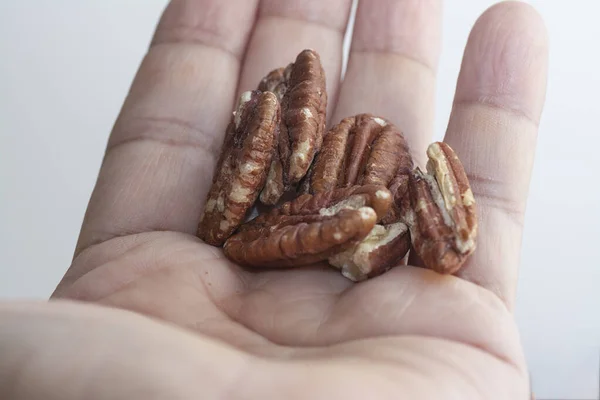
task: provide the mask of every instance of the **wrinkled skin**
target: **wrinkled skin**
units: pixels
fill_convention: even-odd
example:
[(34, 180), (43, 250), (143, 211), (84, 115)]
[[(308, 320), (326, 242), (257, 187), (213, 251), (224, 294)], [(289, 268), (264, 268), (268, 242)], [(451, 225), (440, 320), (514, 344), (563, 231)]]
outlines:
[(237, 94), (257, 83), (267, 71), (289, 62), (300, 49), (313, 47), (322, 55), (330, 93), (329, 125), (361, 111), (385, 116), (404, 130), (417, 163), (422, 162), (433, 131), (434, 81), (439, 53), (441, 6), (437, 0), (377, 0), (377, 6), (359, 7), (347, 75), (342, 83), (335, 78), (340, 69), (342, 36), (351, 0), (305, 1), (293, 8), (289, 2), (233, 0), (174, 0), (168, 8), (114, 130), (81, 233), (73, 263), (49, 303), (2, 303), (0, 312), (0, 397), (14, 399), (249, 399), (266, 398), (315, 399), (529, 399), (529, 379), (512, 313), (525, 205), (539, 117), (544, 103), (547, 52), (545, 30), (539, 17), (527, 4), (505, 3), (492, 7), (475, 24), (467, 46), (445, 141), (454, 148), (466, 167), (477, 202), (480, 221), (478, 248), (458, 276), (443, 276), (416, 266), (398, 268), (369, 281), (355, 285), (331, 269), (316, 267), (302, 270), (249, 273), (223, 259), (221, 250), (205, 245), (193, 236), (212, 174), (201, 172), (211, 169)]

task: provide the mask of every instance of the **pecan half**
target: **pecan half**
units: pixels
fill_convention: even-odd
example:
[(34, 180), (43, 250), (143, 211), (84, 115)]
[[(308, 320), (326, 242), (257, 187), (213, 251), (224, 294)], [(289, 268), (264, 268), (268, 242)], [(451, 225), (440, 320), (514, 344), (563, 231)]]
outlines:
[(270, 91), (276, 94), (281, 104), (281, 122), (278, 152), (275, 156), (272, 163), (265, 188), (261, 194), (260, 199), (263, 204), (272, 205), (277, 203), (285, 191), (298, 183), (306, 174), (316, 154), (321, 147), (324, 133), (327, 103), (326, 78), (318, 53), (313, 50), (304, 50), (297, 56), (296, 60), (285, 68), (281, 68), (271, 71), (260, 83), (258, 89), (262, 91)]
[(309, 192), (314, 193), (330, 190), (339, 187), (348, 187), (353, 185), (374, 184), (388, 186), (394, 180), (405, 184), (396, 186), (395, 191), (406, 192), (408, 179), (413, 163), (407, 143), (401, 131), (394, 125), (385, 119), (368, 114), (360, 114), (353, 117), (345, 118), (328, 132), (324, 139), (322, 149), (316, 157), (308, 178), (309, 183), (308, 188)]
[(371, 231), (377, 222), (388, 212), (392, 200), (391, 193), (384, 186), (370, 185), (338, 189), (313, 195), (305, 194), (270, 211), (241, 226), (238, 232), (227, 240), (224, 246), (224, 254), (231, 260), (245, 266), (256, 267), (288, 267), (304, 265), (326, 260), (330, 257), (360, 243)]
[(428, 160), (426, 174), (417, 167), (411, 175), (409, 189), (410, 206), (403, 211), (403, 218), (409, 227), (413, 248), (427, 267), (440, 273), (454, 273), (460, 269), (464, 262), (476, 247), (477, 221), (475, 200), (462, 164), (451, 147), (441, 141), (430, 145), (427, 150)]
[(407, 226), (401, 222), (384, 225), (377, 224), (358, 245), (340, 253), (336, 254), (328, 259), (330, 264), (340, 269), (343, 276), (353, 281), (360, 281), (380, 275), (396, 265), (408, 252), (411, 244)]
[(270, 92), (253, 91), (242, 93), (238, 106), (227, 129), (222, 149), (213, 178), (212, 186), (208, 194), (204, 210), (199, 223), (198, 232), (199, 238), (212, 245), (219, 246), (238, 228), (255, 202), (265, 183), (279, 134), (280, 106), (276, 96)]
[(290, 79), (291, 72), (294, 65), (293, 62), (284, 68), (278, 68), (272, 71), (263, 78), (259, 84), (258, 90), (263, 91), (269, 91), (274, 93), (277, 97), (280, 102), (283, 98), (286, 92), (288, 87), (288, 83)]
[(400, 210), (406, 203), (409, 177), (413, 164), (407, 143), (401, 131), (386, 119), (369, 114), (360, 114), (353, 117), (346, 118), (328, 132), (324, 139), (323, 145), (306, 179), (303, 183), (301, 191), (315, 193), (355, 185), (374, 184), (387, 186), (390, 190), (394, 200), (389, 212), (359, 245), (329, 259), (330, 264), (341, 269), (343, 275), (355, 281), (361, 280), (381, 274), (399, 262), (410, 249), (410, 240), (407, 227), (400, 220)]

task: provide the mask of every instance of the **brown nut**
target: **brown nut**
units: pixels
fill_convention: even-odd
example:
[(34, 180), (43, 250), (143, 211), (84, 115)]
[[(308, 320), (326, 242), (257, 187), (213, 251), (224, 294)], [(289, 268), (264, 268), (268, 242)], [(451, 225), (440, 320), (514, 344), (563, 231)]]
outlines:
[(220, 246), (238, 228), (245, 218), (248, 211), (253, 205), (264, 186), (279, 134), (280, 106), (275, 95), (270, 92), (251, 91), (241, 95), (237, 109), (227, 129), (221, 152), (213, 178), (212, 186), (207, 196), (206, 204), (198, 228), (198, 237), (210, 245)]
[(405, 201), (409, 178), (413, 163), (406, 141), (401, 131), (391, 123), (383, 118), (367, 114), (360, 114), (353, 117), (346, 118), (328, 132), (324, 139), (323, 145), (305, 181), (301, 190), (305, 192), (315, 193), (353, 185), (374, 184), (388, 186), (395, 200), (388, 213), (363, 242), (359, 245), (329, 259), (330, 264), (341, 269), (343, 275), (354, 281), (358, 281), (379, 275), (398, 263), (406, 254), (411, 246), (407, 226), (400, 222), (399, 212)]
[(393, 267), (406, 255), (410, 248), (410, 237), (407, 226), (401, 222), (397, 222), (392, 224), (384, 225), (377, 224), (359, 244), (343, 252), (336, 254), (328, 259), (330, 264), (340, 269), (343, 276), (353, 281), (360, 281), (380, 275)]
[(403, 211), (403, 218), (410, 230), (412, 246), (427, 267), (440, 273), (449, 274), (457, 272), (476, 247), (477, 221), (475, 200), (462, 164), (450, 146), (442, 142), (437, 142), (430, 145), (427, 150), (428, 160), (426, 174), (417, 167), (411, 175), (409, 189), (410, 206)]
[(224, 246), (224, 252), (227, 258), (244, 266), (257, 267), (289, 267), (306, 265), (325, 260), (334, 255), (356, 245), (368, 235), (378, 221), (388, 212), (392, 199), (391, 194), (384, 186), (370, 185), (338, 189), (313, 195), (305, 194), (270, 211), (241, 226), (238, 233), (229, 238)]
[(409, 177), (413, 164), (408, 145), (401, 131), (386, 119), (368, 114), (360, 114), (353, 117), (346, 118), (328, 132), (324, 140), (322, 148), (301, 188), (301, 192), (315, 193), (337, 187), (346, 187), (350, 185), (371, 184), (379, 184), (387, 186), (394, 196), (394, 202), (389, 214), (383, 219), (382, 224), (394, 223), (400, 221), (400, 212), (408, 187)]
[(262, 79), (258, 86), (258, 90), (263, 91), (269, 91), (274, 93), (277, 97), (280, 102), (283, 98), (286, 92), (288, 87), (288, 83), (290, 79), (291, 72), (294, 65), (293, 62), (286, 67), (282, 68), (278, 68), (272, 71), (266, 76)]
[(308, 191), (314, 193), (331, 190), (338, 187), (348, 187), (354, 185), (378, 184), (388, 187), (393, 180), (405, 184), (396, 186), (395, 191), (406, 192), (408, 179), (413, 163), (407, 143), (401, 131), (395, 126), (385, 119), (368, 114), (361, 114), (346, 118), (328, 132), (324, 139), (322, 149), (316, 157), (308, 178), (309, 183)]
[(286, 68), (279, 68), (269, 73), (260, 83), (258, 89), (262, 91), (270, 91), (276, 94), (281, 104), (281, 122), (278, 152), (275, 156), (272, 163), (265, 188), (261, 194), (260, 199), (263, 204), (274, 205), (280, 200), (284, 192), (299, 182), (306, 174), (316, 154), (321, 147), (324, 133), (327, 103), (326, 78), (318, 53), (313, 50), (304, 50), (297, 57), (294, 63), (289, 64)]

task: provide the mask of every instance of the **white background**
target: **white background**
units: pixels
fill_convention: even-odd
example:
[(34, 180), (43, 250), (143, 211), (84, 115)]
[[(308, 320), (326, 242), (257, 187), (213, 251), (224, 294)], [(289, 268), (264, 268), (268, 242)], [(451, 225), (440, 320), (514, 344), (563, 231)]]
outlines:
[[(0, 0), (0, 298), (30, 297), (47, 298), (69, 264), (82, 217), (99, 168), (106, 140), (166, 0)], [(550, 73), (546, 107), (541, 126), (527, 215), (516, 313), (532, 374), (535, 392), (540, 399), (599, 399), (600, 319), (600, 200), (598, 151), (600, 147), (600, 3), (593, 0), (530, 0), (546, 20), (550, 37)], [(437, 137), (441, 139), (448, 117), (462, 52), (470, 29), (479, 14), (495, 1), (483, 0), (447, 0), (445, 5), (444, 44), (438, 83)]]

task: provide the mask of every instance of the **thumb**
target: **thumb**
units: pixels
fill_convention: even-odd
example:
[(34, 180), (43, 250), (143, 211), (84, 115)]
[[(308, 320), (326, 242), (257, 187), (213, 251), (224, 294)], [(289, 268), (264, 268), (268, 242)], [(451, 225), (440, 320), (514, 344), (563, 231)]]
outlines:
[(221, 398), (248, 363), (250, 357), (218, 343), (207, 340), (130, 312), (67, 302), (45, 303), (0, 303), (0, 398), (17, 400), (28, 399), (62, 400), (81, 399), (154, 399)]

